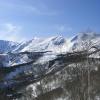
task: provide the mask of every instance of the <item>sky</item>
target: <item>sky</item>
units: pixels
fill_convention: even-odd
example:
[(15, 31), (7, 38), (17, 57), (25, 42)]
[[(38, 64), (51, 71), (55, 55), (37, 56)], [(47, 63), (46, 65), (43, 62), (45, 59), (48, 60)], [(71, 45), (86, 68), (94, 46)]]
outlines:
[(0, 0), (0, 39), (5, 40), (18, 41), (22, 41), (31, 39), (35, 37), (40, 37), (44, 38), (54, 36), (60, 35), (66, 37), (70, 37), (77, 34), (78, 32), (82, 32), (88, 29), (92, 29), (91, 30), (99, 33), (100, 31), (100, 27), (99, 29), (100, 23), (100, 0)]

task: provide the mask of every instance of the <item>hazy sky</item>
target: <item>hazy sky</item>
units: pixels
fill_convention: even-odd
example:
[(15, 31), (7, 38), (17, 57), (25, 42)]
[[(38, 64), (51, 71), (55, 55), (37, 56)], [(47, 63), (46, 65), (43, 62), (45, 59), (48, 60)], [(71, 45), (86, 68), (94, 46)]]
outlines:
[(86, 30), (88, 28), (92, 29), (93, 31), (100, 32), (100, 0), (0, 0), (0, 39), (14, 40), (15, 41), (22, 40), (31, 39), (36, 36), (37, 37), (48, 37), (57, 35), (61, 35), (67, 37), (74, 35), (78, 32)]

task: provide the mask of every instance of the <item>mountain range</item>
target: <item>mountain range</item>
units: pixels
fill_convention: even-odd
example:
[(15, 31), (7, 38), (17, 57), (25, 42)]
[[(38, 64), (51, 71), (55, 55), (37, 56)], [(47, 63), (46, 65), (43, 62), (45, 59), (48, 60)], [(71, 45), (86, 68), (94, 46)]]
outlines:
[(37, 52), (46, 51), (51, 51), (55, 53), (60, 53), (69, 51), (73, 49), (74, 47), (75, 49), (76, 44), (78, 47), (80, 43), (84, 41), (91, 40), (93, 41), (93, 43), (99, 44), (100, 40), (100, 34), (97, 34), (92, 32), (90, 33), (80, 33), (77, 35), (70, 38), (68, 38), (66, 39), (65, 37), (61, 36), (56, 36), (48, 38), (42, 39), (44, 38), (36, 38), (36, 37), (31, 40), (19, 43), (20, 42), (14, 42), (10, 41), (0, 40), (0, 53), (16, 52), (14, 53), (19, 52), (23, 52), (27, 51), (32, 52), (39, 51)]
[[(14, 42), (10, 41), (0, 40), (0, 57), (1, 61), (2, 61), (0, 65), (7, 66), (19, 64), (24, 63), (31, 60), (31, 56), (30, 58), (28, 54), (21, 55), (18, 55), (18, 53), (27, 52), (42, 52), (49, 51), (46, 53), (42, 55), (44, 56), (40, 57), (40, 61), (47, 61), (56, 57), (57, 54), (62, 54), (67, 52), (71, 52), (79, 50), (85, 49), (87, 45), (90, 46), (91, 46), (91, 45), (99, 48), (100, 42), (100, 34), (97, 34), (92, 32), (90, 33), (80, 33), (75, 36), (71, 37), (72, 38), (67, 38), (67, 39), (61, 36), (56, 36), (44, 39), (40, 38), (36, 38), (36, 37), (31, 40), (20, 43), (18, 42)], [(16, 57), (15, 55), (16, 53)]]
[[(81, 63), (80, 59), (81, 57), (81, 52), (83, 58), (86, 57), (84, 58), (86, 59), (82, 59), (83, 62), (87, 60), (87, 55), (84, 56), (84, 54), (87, 54), (87, 49), (88, 51), (88, 56), (90, 53), (90, 56), (89, 57), (95, 58), (100, 58), (100, 54), (96, 52), (100, 51), (100, 35), (92, 32), (90, 33), (80, 33), (70, 38), (65, 38), (61, 36), (56, 36), (44, 39), (42, 38), (34, 38), (31, 40), (20, 43), (18, 42), (14, 42), (10, 41), (0, 40), (0, 90), (2, 90), (1, 93), (5, 92), (6, 90), (6, 96), (12, 96), (20, 91), (20, 89), (21, 87), (23, 91), (23, 86), (26, 87), (31, 84), (32, 84), (36, 81), (38, 81), (42, 78), (51, 74), (55, 74), (57, 71), (59, 76), (64, 74), (59, 74), (59, 70), (60, 71), (67, 66), (73, 65), (71, 66), (75, 67), (75, 62), (79, 63), (80, 62)], [(93, 66), (91, 70), (95, 70), (95, 66), (94, 68)], [(95, 52), (94, 55), (91, 54), (91, 52)], [(65, 74), (66, 78), (68, 76), (68, 72), (67, 75)], [(34, 91), (34, 87), (37, 88), (34, 86), (32, 86), (32, 87)], [(89, 59), (91, 62), (91, 58)], [(54, 86), (52, 86), (52, 90)], [(97, 59), (96, 59), (97, 61), (99, 60)], [(88, 67), (83, 67), (86, 68)], [(73, 69), (68, 69), (71, 70)]]

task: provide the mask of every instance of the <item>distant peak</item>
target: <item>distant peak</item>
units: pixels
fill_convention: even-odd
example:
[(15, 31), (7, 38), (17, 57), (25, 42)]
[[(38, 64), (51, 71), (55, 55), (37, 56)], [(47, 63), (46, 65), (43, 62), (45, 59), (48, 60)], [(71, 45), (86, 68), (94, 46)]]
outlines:
[(98, 34), (94, 32), (83, 32), (79, 33), (71, 39), (71, 42), (78, 40), (80, 40), (93, 39), (99, 37), (100, 37), (100, 34)]
[(64, 43), (65, 43), (65, 38), (61, 36), (56, 36), (51, 39), (51, 40), (54, 45), (60, 45)]

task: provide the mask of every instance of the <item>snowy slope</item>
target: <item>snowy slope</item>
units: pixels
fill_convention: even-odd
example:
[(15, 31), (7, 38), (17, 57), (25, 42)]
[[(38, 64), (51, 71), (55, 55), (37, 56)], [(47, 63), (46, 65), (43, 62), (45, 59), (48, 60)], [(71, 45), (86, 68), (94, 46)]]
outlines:
[(1, 53), (9, 52), (15, 49), (19, 44), (11, 41), (0, 40), (0, 53)]
[[(51, 72), (54, 72), (61, 69), (62, 67), (62, 58), (59, 59), (61, 60), (56, 61), (54, 60), (58, 57), (59, 58), (58, 54), (69, 52), (73, 52), (73, 50), (79, 50), (83, 49), (84, 45), (85, 47), (86, 45), (81, 44), (87, 42), (93, 43), (93, 46), (96, 46), (98, 49), (100, 46), (100, 35), (90, 33), (88, 34), (84, 33), (86, 34), (79, 34), (71, 38), (67, 39), (63, 38), (65, 37), (59, 36), (53, 37), (45, 39), (35, 38), (29, 41), (21, 43), (16, 43), (8, 41), (0, 41), (0, 50), (1, 50), (3, 54), (0, 54), (0, 67), (7, 67), (9, 66), (21, 64), (33, 61), (33, 60), (35, 61), (30, 64), (27, 64), (16, 68), (10, 72), (9, 71), (7, 75), (4, 76), (5, 83), (7, 80), (8, 82), (8, 84), (3, 83), (3, 81), (0, 86), (1, 89), (2, 87), (1, 85), (3, 85), (5, 87), (9, 85), (10, 86), (18, 83), (15, 82), (17, 81), (8, 81), (15, 78), (20, 78), (20, 75), (25, 76), (32, 74), (32, 79), (36, 78), (42, 75), (45, 73), (47, 74)], [(43, 51), (50, 51), (52, 52), (41, 53), (39, 53)], [(29, 51), (27, 54), (27, 52), (25, 53), (25, 51)], [(23, 54), (24, 51), (25, 54)], [(97, 54), (96, 57), (98, 56)], [(64, 62), (66, 62), (65, 60)], [(31, 78), (30, 76), (29, 78)], [(21, 82), (20, 80), (19, 82)], [(89, 45), (90, 47), (90, 44)]]
[[(37, 38), (31, 40), (27, 42), (23, 43), (19, 46), (20, 50), (20, 51), (24, 52), (25, 51), (32, 51), (30, 52), (36, 51), (40, 51), (38, 52), (43, 51), (52, 51), (54, 53), (63, 53), (75, 50), (80, 48), (83, 49), (82, 47), (86, 42), (90, 42), (90, 39), (93, 45), (97, 45), (99, 48), (100, 42), (100, 35), (98, 34), (96, 34), (92, 32), (90, 33), (79, 33), (78, 35), (74, 36), (71, 38), (67, 39), (61, 36), (57, 36), (45, 39)], [(22, 47), (24, 48), (21, 48)]]
[(54, 53), (61, 53), (66, 52), (77, 49), (77, 48), (81, 48), (82, 45), (83, 47), (82, 43), (87, 41), (88, 43), (91, 40), (93, 43), (94, 44), (97, 46), (99, 46), (100, 42), (100, 36), (99, 34), (91, 33), (81, 33), (77, 34), (78, 35), (72, 37), (72, 38), (67, 39), (61, 36), (57, 36), (44, 39), (40, 38), (36, 38), (36, 37), (31, 40), (20, 43), (17, 43), (9, 41), (0, 40), (0, 52), (4, 53), (7, 52), (23, 52), (28, 51), (32, 52), (37, 51), (39, 52), (44, 51), (52, 51)]
[(36, 37), (31, 40), (22, 42), (23, 43), (19, 43), (19, 45), (12, 51), (15, 52), (19, 52), (23, 51), (21, 52), (25, 51), (25, 47), (26, 49), (26, 51), (31, 51), (31, 47), (32, 49), (36, 44), (37, 46), (39, 42), (40, 44), (43, 40), (44, 39), (36, 38)]
[[(49, 38), (44, 39), (38, 38), (33, 38), (32, 40), (26, 41), (22, 43), (17, 43), (9, 41), (0, 40), (0, 53), (4, 53), (0, 56), (0, 58), (3, 62), (4, 66), (6, 64), (7, 65), (8, 63), (8, 67), (10, 65), (14, 65), (24, 63), (30, 61), (29, 55), (24, 55), (26, 54), (22, 55), (14, 55), (10, 53), (7, 52), (11, 52), (16, 53), (28, 51), (29, 52), (38, 52), (51, 51), (48, 53), (46, 53), (41, 56), (40, 57), (39, 62), (43, 62), (48, 61), (51, 59), (54, 59), (58, 53), (59, 54), (68, 52), (72, 52), (76, 50), (76, 51), (78, 50), (82, 50), (87, 46), (94, 46), (98, 48), (100, 48), (100, 36), (99, 34), (91, 33), (81, 33), (77, 34), (78, 35), (72, 37), (72, 38), (67, 39), (61, 36), (57, 36)], [(5, 64), (4, 63), (5, 61)]]
[(57, 37), (53, 37), (45, 39), (44, 40), (40, 39), (37, 38), (34, 43), (34, 41), (33, 41), (27, 46), (20, 51), (48, 51), (59, 52), (60, 51), (62, 46), (66, 43), (66, 41), (63, 37), (59, 36)]
[(72, 47), (69, 49), (74, 50), (82, 50), (86, 48), (93, 47), (91, 46), (95, 46), (99, 48), (100, 48), (99, 44), (100, 46), (100, 34), (97, 34), (93, 32), (89, 33), (77, 33), (79, 34), (75, 36), (69, 41), (73, 44)]

